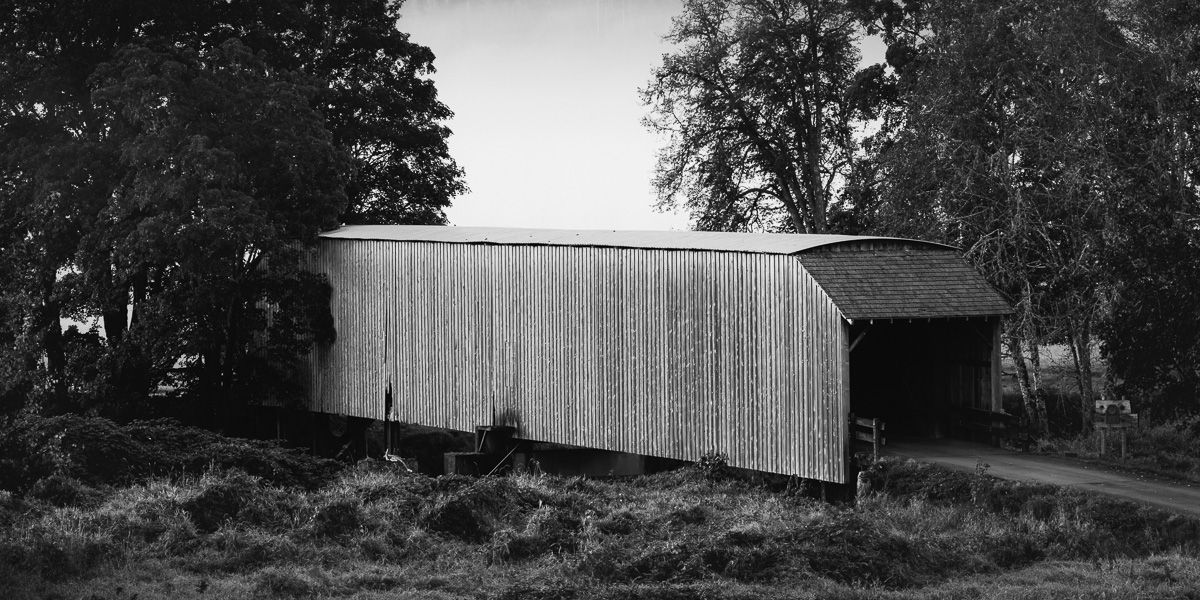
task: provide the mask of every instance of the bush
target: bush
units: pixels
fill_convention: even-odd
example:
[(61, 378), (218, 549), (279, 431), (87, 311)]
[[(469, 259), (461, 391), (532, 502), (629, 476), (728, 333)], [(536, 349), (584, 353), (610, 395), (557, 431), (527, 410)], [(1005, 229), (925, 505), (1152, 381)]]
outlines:
[(300, 450), (284, 448), (272, 441), (254, 440), (227, 437), (199, 428), (183, 426), (174, 420), (161, 419), (152, 421), (136, 421), (125, 427), (131, 437), (153, 453), (154, 459), (150, 466), (153, 475), (168, 475), (186, 473), (201, 473), (212, 468), (237, 469), (260, 479), (266, 484), (285, 487), (298, 487), (311, 490), (329, 484), (344, 466), (333, 460), (313, 457)]
[(611, 535), (627, 535), (637, 530), (640, 526), (640, 522), (636, 515), (626, 508), (622, 508), (615, 511), (604, 517), (594, 521), (593, 525), (597, 531)]
[(182, 508), (200, 532), (210, 533), (217, 531), (226, 521), (234, 519), (261, 489), (259, 479), (238, 471), (206, 474), (201, 480), (201, 491), (183, 503)]
[[(991, 477), (956, 472), (934, 465), (888, 459), (874, 465), (868, 475), (875, 488), (896, 499), (927, 501), (939, 506), (968, 506), (998, 515), (1028, 518), (1050, 527), (1045, 539), (1035, 543), (1045, 546), (1047, 556), (1072, 559), (1094, 556), (1145, 556), (1153, 553), (1179, 550), (1194, 552), (1200, 549), (1200, 518), (1179, 515), (1128, 501), (1048, 485), (1001, 480)], [(1021, 533), (1017, 538), (995, 540), (1004, 548), (990, 557), (1000, 566), (1012, 566), (1039, 559), (1039, 555)], [(1059, 516), (1066, 517), (1067, 523), (1059, 523)]]
[(25, 492), (37, 481), (53, 476), (77, 479), (85, 485), (126, 485), (165, 475), (200, 474), (212, 468), (238, 469), (274, 485), (315, 489), (331, 481), (342, 465), (330, 460), (311, 457), (300, 451), (285, 449), (272, 442), (229, 438), (201, 429), (183, 426), (172, 420), (141, 421), (121, 426), (106, 419), (69, 414), (49, 418), (26, 416), (7, 423), (0, 432), (0, 489)]
[(726, 454), (713, 450), (703, 454), (700, 458), (696, 465), (705, 478), (712, 480), (721, 480), (727, 478), (730, 474), (730, 470), (728, 458)]
[(744, 581), (767, 579), (777, 574), (777, 566), (785, 560), (789, 552), (778, 540), (771, 538), (758, 522), (732, 528), (719, 537), (706, 542), (703, 557), (704, 564), (714, 573)]
[(1045, 553), (1041, 547), (1042, 541), (1029, 533), (1007, 532), (999, 536), (987, 538), (983, 543), (983, 550), (988, 559), (1001, 568), (1007, 569), (1020, 567), (1044, 559)]
[(489, 548), (489, 556), (493, 561), (522, 560), (536, 557), (551, 553), (557, 554), (573, 552), (578, 548), (580, 531), (582, 524), (580, 520), (559, 509), (549, 506), (541, 506), (530, 515), (523, 531), (518, 532), (512, 529), (502, 529), (492, 536)]
[(0, 573), (6, 567), (22, 573), (37, 574), (46, 579), (59, 579), (85, 576), (104, 563), (122, 555), (121, 547), (113, 538), (111, 531), (98, 525), (84, 510), (72, 508), (55, 509), (20, 528), (7, 531), (0, 539)]
[(958, 571), (972, 568), (969, 564), (954, 564), (956, 557), (932, 547), (921, 541), (905, 539), (890, 531), (884, 531), (875, 523), (858, 514), (850, 512), (840, 512), (798, 531), (796, 540), (812, 571), (839, 583), (854, 585), (882, 586), (896, 588), (917, 586), (944, 578)]
[(49, 418), (27, 415), (8, 423), (0, 433), (0, 478), (0, 488), (16, 491), (25, 491), (37, 481), (55, 475), (79, 480), (89, 485), (130, 483), (147, 475), (154, 453), (138, 443), (123, 429), (106, 419), (68, 414)]
[(301, 547), (287, 537), (239, 527), (225, 527), (210, 535), (200, 538), (194, 548), (182, 557), (189, 569), (195, 572), (249, 572), (268, 565), (275, 565), (298, 561), (303, 554)]
[(1129, 439), (1130, 453), (1138, 456), (1153, 457), (1158, 468), (1196, 476), (1200, 474), (1200, 415), (1156, 425), (1138, 428), (1131, 431)]
[(447, 534), (465, 541), (480, 542), (490, 539), (492, 535), (507, 525), (511, 528), (512, 524), (534, 508), (542, 498), (537, 498), (533, 494), (514, 485), (512, 477), (488, 477), (475, 479), (459, 476), (444, 476), (437, 479), (439, 487), (449, 488), (424, 508), (417, 521), (420, 525), (431, 531)]
[(81, 506), (88, 507), (96, 505), (103, 499), (103, 493), (74, 478), (58, 474), (53, 474), (37, 481), (33, 484), (28, 493), (29, 497), (46, 502), (56, 507), (75, 506)]
[(359, 531), (363, 520), (363, 508), (362, 501), (355, 497), (343, 497), (335, 499), (319, 508), (316, 513), (313, 520), (313, 531), (317, 536), (333, 538), (347, 537)]
[(911, 499), (918, 498), (940, 504), (957, 504), (971, 502), (976, 494), (976, 486), (983, 477), (911, 460), (903, 461), (892, 459), (887, 459), (875, 462), (871, 468), (862, 472), (870, 488), (896, 498)]

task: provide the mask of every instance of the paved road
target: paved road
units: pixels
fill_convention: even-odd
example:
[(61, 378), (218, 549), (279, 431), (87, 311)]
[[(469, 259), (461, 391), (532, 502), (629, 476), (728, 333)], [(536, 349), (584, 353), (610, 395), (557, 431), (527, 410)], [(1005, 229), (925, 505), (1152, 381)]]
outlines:
[(894, 441), (889, 439), (884, 454), (912, 458), (944, 465), (953, 468), (974, 472), (980, 459), (989, 466), (987, 474), (1011, 480), (1041, 482), (1068, 486), (1142, 502), (1179, 512), (1200, 516), (1200, 484), (1185, 484), (1146, 477), (1113, 472), (1065, 459), (1031, 455), (975, 443), (947, 440), (899, 439)]

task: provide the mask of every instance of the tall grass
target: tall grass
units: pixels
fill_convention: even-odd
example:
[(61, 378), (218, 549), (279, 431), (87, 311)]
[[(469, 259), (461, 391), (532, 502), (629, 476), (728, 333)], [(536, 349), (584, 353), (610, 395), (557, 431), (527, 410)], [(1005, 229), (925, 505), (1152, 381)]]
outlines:
[(1200, 520), (1050, 486), (1012, 483), (911, 462), (883, 461), (867, 472), (874, 490), (852, 505), (833, 505), (691, 469), (617, 482), (523, 474), (504, 478), (429, 477), (387, 470), (386, 465), (363, 463), (315, 489), (279, 487), (242, 471), (216, 469), (203, 474), (102, 489), (78, 496), (87, 506), (49, 502), (31, 494), (0, 494), (0, 587), (35, 598), (51, 592), (66, 596), (131, 577), (139, 597), (213, 597), (215, 592), (268, 597), (372, 597), (403, 592), (418, 597), (574, 597), (578, 598), (773, 597), (921, 597), (973, 582), (986, 587), (1014, 574), (1051, 573), (1050, 566), (1077, 564), (1112, 570), (1123, 564), (1138, 577), (1160, 577), (1162, 586), (1199, 585)]
[[(27, 447), (63, 450), (46, 468), (29, 469), (0, 495), (0, 587), (10, 598), (146, 598), (278, 597), (715, 598), (1018, 597), (1052, 595), (1069, 579), (1081, 590), (1117, 590), (1116, 597), (1137, 597), (1148, 589), (1165, 596), (1200, 584), (1200, 520), (1048, 485), (1021, 484), (909, 462), (883, 461), (866, 471), (871, 490), (851, 506), (820, 503), (794, 489), (772, 488), (709, 461), (697, 467), (625, 480), (595, 480), (524, 474), (503, 477), (423, 476), (370, 460), (336, 472), (275, 448), (214, 440), (219, 456), (238, 455), (237, 460), (211, 461), (207, 469), (149, 469), (127, 462), (128, 472), (113, 468), (102, 477), (85, 472), (86, 458), (62, 439), (88, 440), (81, 432), (75, 438), (29, 435)], [(1190, 432), (1178, 428), (1137, 443), (1179, 445)], [(124, 446), (120, 429), (102, 431), (114, 456)], [(1031, 578), (1024, 593), (1004, 582)], [(303, 472), (326, 473), (306, 482), (296, 477)], [(197, 450), (179, 451), (176, 456), (196, 456)]]

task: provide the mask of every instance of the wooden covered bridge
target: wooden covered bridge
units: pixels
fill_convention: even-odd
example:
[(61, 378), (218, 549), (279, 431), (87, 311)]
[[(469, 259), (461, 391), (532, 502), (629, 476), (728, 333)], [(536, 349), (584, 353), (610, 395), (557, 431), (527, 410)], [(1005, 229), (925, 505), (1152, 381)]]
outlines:
[(517, 438), (691, 461), (710, 451), (724, 452), (733, 466), (839, 483), (847, 481), (851, 413), (885, 419), (890, 430), (939, 437), (956, 436), (964, 412), (986, 415), (1000, 411), (999, 317), (1012, 311), (1007, 302), (951, 247), (919, 241), (856, 236), (681, 232), (589, 231), (425, 226), (350, 226), (322, 235), (311, 266), (329, 277), (337, 341), (314, 349), (305, 374), (310, 410), (468, 431), (481, 426), (511, 426)]

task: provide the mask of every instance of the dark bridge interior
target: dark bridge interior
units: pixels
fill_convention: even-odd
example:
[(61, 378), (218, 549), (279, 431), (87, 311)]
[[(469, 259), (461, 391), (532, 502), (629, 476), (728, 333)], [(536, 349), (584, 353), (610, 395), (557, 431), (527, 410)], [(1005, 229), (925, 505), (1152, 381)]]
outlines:
[(859, 321), (850, 326), (850, 395), (852, 412), (859, 417), (884, 419), (889, 436), (914, 436), (991, 441), (993, 413), (1001, 407), (992, 386), (992, 371), (999, 366), (993, 343), (995, 319), (963, 319), (903, 320), (876, 319), (874, 323)]

